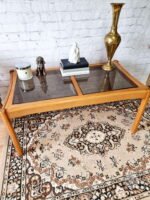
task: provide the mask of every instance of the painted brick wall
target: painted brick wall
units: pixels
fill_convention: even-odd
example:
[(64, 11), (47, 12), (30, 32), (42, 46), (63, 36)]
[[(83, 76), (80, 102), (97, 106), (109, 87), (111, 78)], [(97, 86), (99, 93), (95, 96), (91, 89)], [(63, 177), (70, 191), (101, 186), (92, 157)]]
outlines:
[[(45, 58), (47, 66), (55, 66), (59, 64), (60, 58), (68, 57), (68, 52), (73, 41), (77, 41), (80, 47), (81, 55), (86, 57), (90, 63), (95, 63), (101, 61), (106, 61), (106, 54), (103, 40), (104, 36), (110, 29), (112, 12), (110, 3), (116, 1), (112, 0), (35, 0), (0, 0), (0, 86), (7, 86), (9, 81), (9, 69), (13, 67), (16, 63), (29, 62), (34, 66), (36, 57), (40, 55)], [(119, 23), (119, 32), (122, 37), (122, 41), (116, 53), (114, 58), (120, 60), (132, 74), (144, 82), (146, 79), (150, 70), (150, 0), (123, 0), (126, 4), (122, 10)]]

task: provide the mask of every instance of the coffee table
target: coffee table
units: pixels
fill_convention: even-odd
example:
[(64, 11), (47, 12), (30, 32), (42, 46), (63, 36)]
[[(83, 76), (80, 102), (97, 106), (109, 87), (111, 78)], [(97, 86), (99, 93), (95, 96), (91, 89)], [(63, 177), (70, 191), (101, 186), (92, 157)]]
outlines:
[(137, 99), (141, 99), (141, 103), (138, 109), (137, 115), (132, 126), (131, 131), (133, 134), (137, 131), (139, 123), (142, 117), (142, 115), (148, 102), (150, 94), (149, 88), (144, 85), (126, 71), (122, 65), (117, 61), (113, 61), (116, 68), (110, 72), (106, 72), (101, 69), (103, 63), (101, 64), (90, 65), (90, 75), (87, 77), (73, 76), (63, 79), (60, 73), (59, 68), (50, 68), (47, 70), (47, 74), (46, 78), (39, 79), (34, 74), (33, 81), (34, 85), (34, 89), (25, 93), (21, 88), (15, 69), (10, 71), (10, 85), (8, 93), (4, 104), (0, 106), (0, 114), (1, 118), (5, 124), (13, 143), (16, 150), (19, 156), (23, 155), (23, 152), (18, 140), (17, 136), (13, 128), (12, 124), (11, 119), (20, 117), (31, 114), (49, 111), (61, 110), (64, 109), (82, 106), (100, 104), (108, 102), (113, 102), (122, 100)]

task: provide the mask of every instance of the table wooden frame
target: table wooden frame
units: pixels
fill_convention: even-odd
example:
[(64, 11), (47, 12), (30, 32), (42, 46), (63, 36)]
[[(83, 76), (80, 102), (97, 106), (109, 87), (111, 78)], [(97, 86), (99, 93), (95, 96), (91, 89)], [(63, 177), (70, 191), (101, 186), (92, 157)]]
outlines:
[[(12, 126), (11, 119), (31, 114), (49, 111), (61, 110), (69, 108), (83, 106), (99, 104), (118, 101), (122, 100), (137, 99), (141, 99), (141, 103), (138, 110), (136, 117), (132, 126), (131, 131), (133, 134), (136, 133), (139, 124), (150, 96), (150, 92), (149, 88), (140, 82), (126, 71), (122, 65), (117, 61), (113, 61), (116, 67), (129, 79), (138, 87), (136, 88), (124, 89), (105, 92), (95, 93), (83, 95), (81, 90), (75, 77), (73, 75), (71, 78), (72, 83), (77, 94), (77, 96), (66, 97), (62, 98), (33, 102), (18, 104), (13, 104), (13, 98), (17, 76), (16, 71), (11, 69), (10, 74), (10, 84), (7, 96), (5, 101), (3, 105), (0, 105), (0, 116), (6, 126), (15, 148), (19, 156), (23, 156), (23, 152), (18, 140), (15, 132)], [(94, 65), (90, 65), (90, 67), (100, 67), (104, 64), (96, 64)], [(58, 70), (58, 68), (49, 68), (49, 70)]]

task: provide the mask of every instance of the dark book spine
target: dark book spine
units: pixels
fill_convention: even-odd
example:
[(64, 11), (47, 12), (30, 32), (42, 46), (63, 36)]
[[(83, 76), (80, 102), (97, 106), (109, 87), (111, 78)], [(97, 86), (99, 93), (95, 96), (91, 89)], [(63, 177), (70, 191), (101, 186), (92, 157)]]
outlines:
[(89, 66), (88, 64), (78, 64), (66, 65), (68, 66), (64, 65), (63, 64), (62, 62), (61, 65), (64, 70), (65, 69), (72, 69), (85, 68)]

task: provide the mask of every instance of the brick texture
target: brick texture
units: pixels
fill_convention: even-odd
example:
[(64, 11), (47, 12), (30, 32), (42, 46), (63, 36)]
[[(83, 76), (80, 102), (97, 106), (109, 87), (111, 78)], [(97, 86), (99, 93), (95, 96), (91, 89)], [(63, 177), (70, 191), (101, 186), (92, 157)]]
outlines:
[[(44, 57), (46, 61), (46, 66), (58, 66), (61, 58), (67, 58), (68, 56), (71, 45), (74, 41), (78, 42), (80, 48), (81, 56), (85, 56), (90, 63), (94, 63), (102, 61), (106, 61), (106, 53), (104, 43), (104, 36), (110, 30), (112, 14), (110, 3), (115, 0), (60, 0), (12, 0), (0, 0), (0, 86), (7, 86), (9, 82), (9, 69), (14, 68), (15, 64), (25, 62), (30, 62), (33, 68), (36, 66), (35, 61), (36, 57), (40, 55)], [(122, 37), (122, 41), (114, 57), (114, 59), (120, 60), (132, 74), (142, 81), (145, 82), (150, 71), (150, 28), (149, 24), (150, 18), (150, 0), (124, 0), (125, 4), (121, 12), (118, 31)]]

